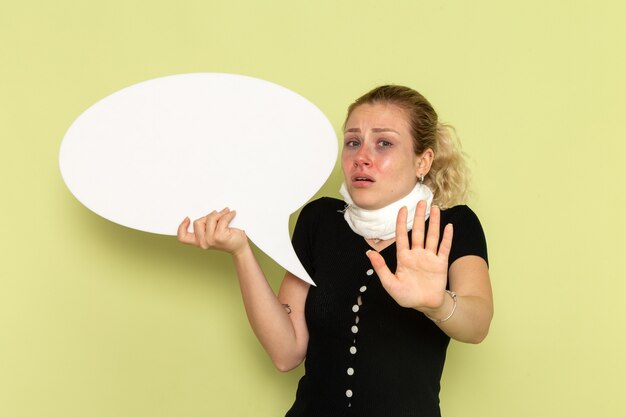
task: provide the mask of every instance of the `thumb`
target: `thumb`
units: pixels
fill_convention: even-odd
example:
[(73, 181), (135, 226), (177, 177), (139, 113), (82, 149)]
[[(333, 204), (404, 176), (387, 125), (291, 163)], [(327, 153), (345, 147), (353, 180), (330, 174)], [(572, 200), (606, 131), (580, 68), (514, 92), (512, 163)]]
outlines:
[(188, 228), (190, 224), (190, 220), (188, 216), (183, 221), (179, 226), (177, 230), (177, 239), (182, 243), (188, 244), (192, 244), (195, 242), (195, 238), (193, 234), (188, 232)]

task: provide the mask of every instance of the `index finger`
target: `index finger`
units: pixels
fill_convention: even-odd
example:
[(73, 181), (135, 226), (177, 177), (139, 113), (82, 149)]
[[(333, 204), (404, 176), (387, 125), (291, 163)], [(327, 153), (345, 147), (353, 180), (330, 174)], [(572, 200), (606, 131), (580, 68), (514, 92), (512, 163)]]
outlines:
[(397, 216), (396, 229), (396, 246), (398, 251), (409, 248), (408, 238), (407, 231), (407, 209), (404, 205), (399, 211)]

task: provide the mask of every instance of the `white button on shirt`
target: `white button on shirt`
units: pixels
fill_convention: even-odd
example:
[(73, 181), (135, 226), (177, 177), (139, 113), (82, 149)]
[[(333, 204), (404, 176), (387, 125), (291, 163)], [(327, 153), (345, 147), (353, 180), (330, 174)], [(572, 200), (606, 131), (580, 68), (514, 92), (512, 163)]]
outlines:
[[(363, 303), (362, 300), (361, 295), (358, 295), (356, 304), (352, 305), (352, 310), (355, 314), (360, 311), (360, 307)], [(356, 335), (360, 331), (357, 325), (360, 319), (358, 315), (355, 315), (355, 325), (351, 326), (351, 332)], [(356, 343), (356, 336), (353, 341), (353, 345), (349, 349), (350, 353), (354, 356), (357, 352)], [(353, 367), (349, 367), (345, 370), (348, 376), (352, 376), (355, 374), (355, 370)], [(352, 389), (347, 389), (345, 393), (347, 398), (352, 398), (353, 394)], [(364, 285), (359, 288), (359, 292), (362, 294), (367, 291), (367, 287), (368, 286)], [(364, 273), (369, 277), (374, 274), (374, 269), (369, 269)], [(351, 403), (348, 403), (348, 407), (351, 407)]]

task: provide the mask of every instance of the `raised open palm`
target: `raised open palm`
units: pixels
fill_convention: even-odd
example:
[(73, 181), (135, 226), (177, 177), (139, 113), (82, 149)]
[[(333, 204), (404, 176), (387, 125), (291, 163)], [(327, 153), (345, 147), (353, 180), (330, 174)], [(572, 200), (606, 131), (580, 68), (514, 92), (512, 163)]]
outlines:
[(397, 267), (394, 274), (390, 271), (381, 255), (375, 251), (368, 251), (368, 256), (383, 286), (399, 305), (420, 310), (430, 310), (437, 309), (443, 304), (447, 280), (448, 268), (448, 258), (451, 248), (453, 231), (451, 224), (446, 225), (441, 243), (439, 245), (440, 215), (439, 207), (433, 206), (430, 212), (430, 225), (425, 238), (425, 223), (426, 201), (420, 201), (417, 206), (411, 234), (413, 244), (409, 244), (407, 225), (407, 208), (402, 208), (398, 213), (396, 229)]

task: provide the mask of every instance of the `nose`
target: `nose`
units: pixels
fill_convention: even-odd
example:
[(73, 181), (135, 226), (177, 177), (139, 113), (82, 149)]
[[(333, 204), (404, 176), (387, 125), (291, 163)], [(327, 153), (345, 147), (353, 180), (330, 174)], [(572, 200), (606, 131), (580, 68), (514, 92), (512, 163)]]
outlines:
[(357, 152), (354, 157), (354, 166), (356, 167), (363, 166), (367, 166), (371, 165), (371, 156), (367, 146), (361, 146)]

